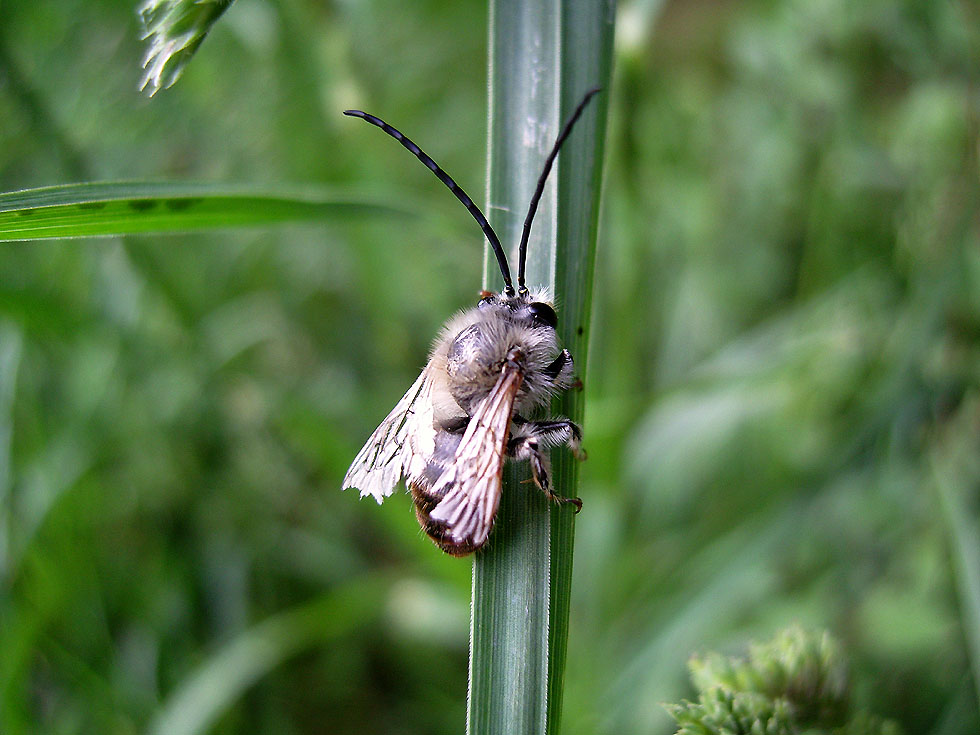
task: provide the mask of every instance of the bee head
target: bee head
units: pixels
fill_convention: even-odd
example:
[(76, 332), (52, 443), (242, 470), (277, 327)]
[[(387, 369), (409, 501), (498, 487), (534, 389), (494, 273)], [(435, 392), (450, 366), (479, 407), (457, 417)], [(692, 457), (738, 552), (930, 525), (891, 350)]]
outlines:
[(481, 291), (478, 307), (481, 311), (486, 310), (504, 311), (514, 320), (526, 326), (549, 328), (553, 330), (557, 329), (557, 315), (547, 292), (531, 293), (525, 290), (524, 294), (517, 294), (510, 296), (505, 292), (501, 294), (485, 291)]

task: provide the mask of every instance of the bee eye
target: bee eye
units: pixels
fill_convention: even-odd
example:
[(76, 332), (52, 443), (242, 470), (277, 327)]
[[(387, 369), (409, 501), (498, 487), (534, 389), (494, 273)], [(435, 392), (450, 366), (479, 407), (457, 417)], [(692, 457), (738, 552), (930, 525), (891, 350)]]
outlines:
[(539, 302), (529, 304), (528, 309), (533, 320), (537, 325), (548, 326), (554, 329), (557, 327), (557, 316), (553, 308), (547, 304)]

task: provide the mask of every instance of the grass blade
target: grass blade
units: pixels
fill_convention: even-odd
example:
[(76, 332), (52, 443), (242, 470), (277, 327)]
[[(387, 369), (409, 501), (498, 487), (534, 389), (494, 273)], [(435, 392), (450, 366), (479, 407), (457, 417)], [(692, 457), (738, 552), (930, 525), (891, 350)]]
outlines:
[[(550, 505), (540, 493), (521, 484), (527, 470), (511, 468), (505, 473), (504, 493), (491, 543), (474, 559), (468, 733), (557, 733), (559, 724), (568, 621), (574, 516), (571, 507)], [(512, 267), (516, 267), (516, 249), (526, 209), (545, 158), (562, 123), (587, 90), (595, 86), (609, 87), (613, 9), (608, 2), (558, 1), (524, 4), (500, 1), (491, 3), (489, 173), (488, 215), (509, 251)], [(587, 348), (600, 179), (608, 92), (596, 98), (563, 148), (531, 231), (527, 268), (529, 285), (551, 287), (559, 303), (559, 327), (562, 340), (576, 358), (576, 373), (584, 379)], [(563, 451), (556, 453), (553, 481), (560, 494), (576, 495), (577, 466)], [(559, 401), (555, 411), (580, 422), (582, 415), (581, 394), (572, 393)], [(484, 282), (488, 288), (496, 284), (496, 265), (488, 253)]]
[(976, 461), (975, 418), (980, 401), (974, 397), (965, 403), (953, 424), (958, 431), (950, 431), (948, 436), (941, 435), (945, 441), (937, 441), (931, 460), (934, 484), (938, 493), (940, 507), (948, 536), (953, 573), (961, 608), (962, 627), (978, 700), (980, 704), (980, 530), (975, 513), (971, 512), (966, 501), (980, 477), (980, 463)]
[(6, 580), (10, 555), (10, 533), (11, 529), (10, 510), (11, 504), (10, 491), (12, 476), (10, 464), (13, 429), (13, 408), (18, 370), (21, 362), (22, 342), (20, 331), (10, 323), (0, 322), (0, 579)]
[(0, 241), (10, 241), (155, 233), (173, 233), (245, 226), (264, 226), (286, 222), (321, 220), (325, 218), (397, 211), (378, 204), (311, 187), (254, 187), (196, 183), (144, 182), (90, 182), (39, 188), (0, 194)]
[(276, 615), (243, 632), (205, 661), (170, 697), (155, 717), (148, 730), (151, 735), (193, 735), (207, 731), (217, 718), (235, 702), (248, 687), (286, 659), (306, 648), (349, 633), (354, 629), (370, 622), (379, 610), (384, 610), (383, 599), (390, 582), (380, 577), (369, 577), (342, 587), (313, 602)]

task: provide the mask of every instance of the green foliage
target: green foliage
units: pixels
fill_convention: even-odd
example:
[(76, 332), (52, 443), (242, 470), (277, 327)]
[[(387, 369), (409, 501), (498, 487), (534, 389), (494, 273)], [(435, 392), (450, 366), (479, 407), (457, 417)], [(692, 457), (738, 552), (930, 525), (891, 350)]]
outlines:
[[(176, 85), (148, 99), (138, 91), (140, 47), (129, 0), (59, 0), (57, 14), (43, 3), (5, 3), (0, 40), (0, 192), (82, 180), (162, 180), (317, 185), (417, 212), (418, 219), (374, 218), (228, 232), (0, 245), (0, 729), (5, 735), (143, 732), (174, 709), (218, 735), (243, 732), (458, 734), (465, 715), (470, 564), (447, 558), (422, 538), (404, 495), (376, 506), (338, 488), (358, 447), (418, 374), (432, 339), (451, 312), (473, 303), (481, 281), (481, 234), (453, 197), (419, 165), (340, 112), (354, 106), (382, 114), (419, 142), (494, 218), (508, 214), (480, 194), (486, 166), (487, 4), (479, 2), (236, 3), (217, 23)], [(569, 735), (672, 732), (676, 727), (659, 703), (689, 697), (684, 663), (695, 650), (733, 650), (794, 620), (835, 633), (850, 659), (853, 705), (900, 723), (909, 734), (974, 735), (978, 732), (978, 546), (980, 306), (976, 77), (980, 56), (976, 10), (962, 0), (754, 0), (738, 3), (624, 2), (619, 7), (588, 369), (583, 393), (586, 461), (580, 470), (562, 729)], [(267, 621), (298, 621), (319, 600), (340, 600), (374, 570), (385, 574), (373, 610), (337, 629), (301, 624), (290, 635), (263, 637)]]
[(48, 187), (0, 194), (0, 241), (8, 241), (135, 234), (187, 233), (196, 231), (250, 226), (257, 227), (303, 221), (320, 221), (339, 218), (367, 217), (394, 212), (389, 208), (307, 187), (245, 187), (213, 183), (135, 182), (93, 182)]
[(847, 664), (838, 644), (826, 632), (821, 635), (806, 632), (799, 628), (789, 628), (769, 643), (752, 645), (748, 659), (730, 658), (715, 654), (693, 658), (689, 664), (692, 680), (699, 693), (698, 701), (667, 705), (668, 710), (678, 723), (677, 735), (791, 735), (802, 732), (812, 735), (899, 735), (898, 726), (863, 713), (850, 715)]
[(140, 89), (148, 89), (151, 96), (161, 89), (171, 87), (182, 74), (186, 65), (222, 14), (230, 7), (234, 0), (147, 0), (139, 6), (138, 13), (143, 29), (143, 37), (148, 40), (149, 47), (143, 61), (145, 72), (140, 84)]

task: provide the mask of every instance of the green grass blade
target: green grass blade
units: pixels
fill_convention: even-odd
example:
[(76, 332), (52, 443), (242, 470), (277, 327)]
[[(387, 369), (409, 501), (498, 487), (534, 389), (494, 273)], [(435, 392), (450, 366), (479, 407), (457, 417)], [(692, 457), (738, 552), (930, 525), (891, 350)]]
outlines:
[(21, 362), (22, 342), (20, 331), (14, 325), (0, 321), (0, 579), (7, 579), (10, 550), (10, 534), (11, 528), (10, 513), (11, 503), (10, 490), (12, 477), (11, 466), (11, 448), (13, 432), (13, 408), (18, 370)]
[(382, 205), (311, 187), (255, 187), (197, 183), (143, 182), (92, 182), (39, 188), (0, 194), (0, 241), (10, 241), (155, 233), (173, 233), (246, 226), (265, 226), (286, 222), (309, 221), (395, 211)]
[[(575, 358), (578, 378), (585, 384), (587, 363), (603, 159), (612, 64), (612, 50), (615, 2), (572, 0), (563, 5), (562, 46), (571, 51), (562, 58), (562, 118), (566, 118), (585, 90), (599, 85), (605, 90), (592, 101), (593, 109), (579, 121), (578, 145), (569, 140), (562, 152), (563, 163), (558, 170), (558, 242), (560, 249), (555, 258), (555, 290), (563, 316), (560, 326), (562, 340)], [(574, 524), (571, 514), (551, 512), (551, 547), (552, 551), (551, 592), (552, 617), (549, 638), (548, 700), (549, 704), (548, 733), (559, 733), (568, 633), (568, 615), (570, 602)], [(554, 475), (557, 488), (569, 488), (567, 494), (577, 494), (579, 464), (567, 451), (554, 456)], [(554, 411), (581, 423), (584, 415), (583, 393), (571, 390), (558, 400)]]
[(960, 432), (949, 432), (955, 439), (938, 442), (932, 456), (933, 481), (938, 493), (942, 515), (948, 537), (953, 574), (960, 602), (963, 634), (972, 671), (978, 703), (980, 703), (980, 525), (966, 500), (976, 486), (980, 469), (976, 459), (977, 443), (973, 437), (975, 417), (980, 400), (968, 400), (954, 424), (960, 423), (966, 426), (955, 426)]
[(155, 717), (148, 730), (149, 735), (190, 735), (207, 732), (216, 719), (236, 701), (247, 688), (287, 658), (310, 646), (349, 634), (353, 630), (372, 621), (384, 607), (384, 595), (391, 582), (379, 577), (369, 577), (340, 588), (315, 601), (276, 615), (243, 632), (205, 661), (170, 697)]
[[(531, 234), (527, 268), (529, 285), (550, 287), (558, 299), (560, 336), (575, 358), (577, 374), (584, 379), (601, 166), (611, 60), (613, 10), (609, 3), (553, 1), (529, 4), (498, 1), (491, 4), (490, 57), (489, 216), (508, 251), (513, 271), (517, 269), (516, 250), (528, 203), (547, 154), (562, 123), (587, 90), (598, 85), (608, 90), (593, 102), (566, 143), (540, 205)], [(541, 494), (523, 483), (527, 470), (511, 468), (505, 473), (504, 493), (490, 544), (474, 559), (468, 733), (557, 733), (559, 723), (568, 622), (574, 517), (572, 507), (550, 505)], [(553, 479), (558, 493), (576, 495), (577, 466), (564, 452), (556, 452)], [(582, 416), (581, 394), (571, 393), (556, 404), (556, 411), (580, 422)], [(495, 288), (499, 282), (493, 257), (486, 255), (484, 285)]]

